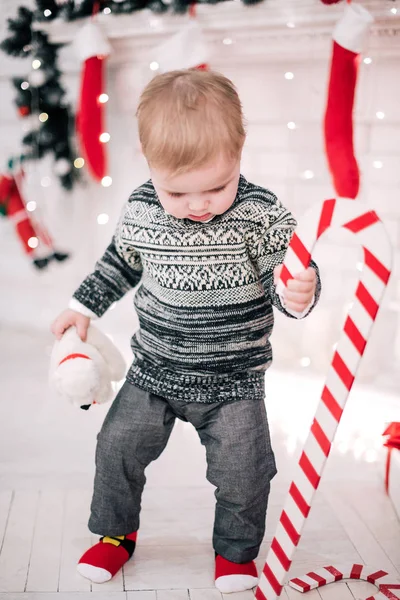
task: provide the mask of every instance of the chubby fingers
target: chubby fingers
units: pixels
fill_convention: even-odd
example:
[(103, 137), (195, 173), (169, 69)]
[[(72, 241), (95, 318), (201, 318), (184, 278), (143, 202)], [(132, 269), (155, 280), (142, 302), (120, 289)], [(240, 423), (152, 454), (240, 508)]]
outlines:
[[(310, 267), (298, 274), (294, 275), (294, 277), (288, 280), (286, 288), (296, 291), (301, 291), (306, 292), (313, 288), (316, 282), (316, 275), (315, 270), (311, 267)], [(283, 265), (279, 265), (274, 268), (274, 283), (277, 284), (282, 270)]]
[(76, 325), (77, 332), (81, 340), (85, 342), (87, 338), (87, 334), (89, 323), (90, 322), (88, 319), (84, 318), (85, 319), (77, 320)]
[(316, 280), (316, 272), (314, 268), (310, 267), (307, 268), (307, 269), (296, 275), (294, 277), (295, 280), (303, 282), (315, 282)]
[(292, 292), (303, 293), (308, 293), (312, 290), (314, 289), (315, 285), (313, 282), (303, 282), (296, 279), (290, 279), (287, 283), (287, 290)]
[(59, 340), (61, 339), (64, 332), (71, 326), (68, 324), (63, 323), (58, 319), (56, 319), (53, 323), (51, 327), (51, 331), (58, 341)]
[(302, 272), (294, 276), (294, 278), (289, 280), (287, 284), (287, 289), (290, 291), (299, 293), (308, 294), (311, 292), (314, 293), (316, 285), (316, 274), (315, 270), (311, 267)]
[[(301, 312), (310, 304), (315, 293), (316, 285), (316, 271), (310, 267), (309, 268), (289, 279), (283, 293), (284, 302), (286, 307), (294, 311)], [(274, 269), (274, 277), (279, 276), (282, 267), (280, 267), (278, 272), (278, 268)]]

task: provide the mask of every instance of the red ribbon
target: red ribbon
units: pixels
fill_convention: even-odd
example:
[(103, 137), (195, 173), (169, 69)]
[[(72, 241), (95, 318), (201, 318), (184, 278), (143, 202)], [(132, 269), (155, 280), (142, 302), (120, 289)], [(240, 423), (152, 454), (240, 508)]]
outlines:
[(65, 362), (71, 359), (80, 358), (89, 359), (90, 361), (90, 357), (86, 355), (79, 353), (74, 353), (69, 355), (68, 355), (61, 360), (59, 364), (59, 366)]
[(387, 437), (387, 438), (384, 444), (388, 449), (387, 459), (386, 463), (385, 484), (386, 494), (389, 490), (389, 480), (391, 457), (391, 453), (394, 448), (400, 449), (400, 422), (391, 422), (382, 434)]

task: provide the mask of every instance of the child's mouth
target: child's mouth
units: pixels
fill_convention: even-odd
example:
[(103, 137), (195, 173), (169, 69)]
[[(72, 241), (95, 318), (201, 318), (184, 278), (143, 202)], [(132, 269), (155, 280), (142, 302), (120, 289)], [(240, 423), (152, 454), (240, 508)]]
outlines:
[(211, 212), (206, 214), (201, 216), (189, 215), (188, 218), (192, 220), (200, 221), (204, 221), (210, 219), (212, 216)]

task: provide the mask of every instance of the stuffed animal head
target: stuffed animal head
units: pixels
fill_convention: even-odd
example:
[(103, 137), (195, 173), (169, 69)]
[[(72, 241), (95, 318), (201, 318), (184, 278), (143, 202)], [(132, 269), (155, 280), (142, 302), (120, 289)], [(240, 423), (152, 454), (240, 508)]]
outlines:
[(106, 335), (94, 326), (89, 326), (86, 343), (82, 341), (74, 327), (69, 328), (60, 340), (55, 342), (51, 355), (49, 379), (50, 385), (58, 396), (81, 408), (87, 410), (93, 403), (102, 404), (110, 401), (113, 395), (112, 382), (121, 380), (125, 374), (126, 365), (121, 353)]

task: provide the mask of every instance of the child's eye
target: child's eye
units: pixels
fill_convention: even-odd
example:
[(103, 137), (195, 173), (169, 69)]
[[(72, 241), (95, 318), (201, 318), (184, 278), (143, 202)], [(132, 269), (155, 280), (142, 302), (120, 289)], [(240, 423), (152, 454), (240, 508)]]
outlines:
[[(178, 198), (183, 196), (185, 194), (181, 193), (173, 192), (168, 192), (168, 195), (171, 197)], [(223, 191), (226, 187), (226, 185), (213, 189), (212, 191), (213, 193), (217, 193)]]

